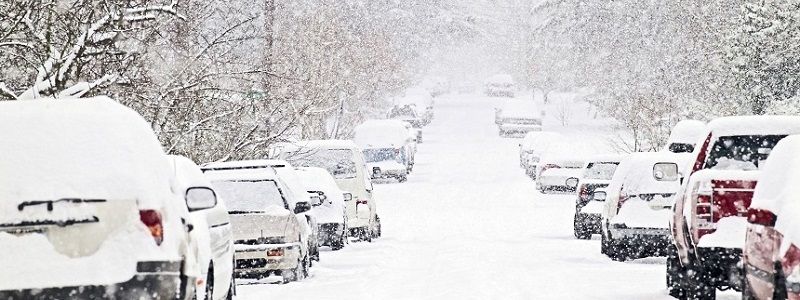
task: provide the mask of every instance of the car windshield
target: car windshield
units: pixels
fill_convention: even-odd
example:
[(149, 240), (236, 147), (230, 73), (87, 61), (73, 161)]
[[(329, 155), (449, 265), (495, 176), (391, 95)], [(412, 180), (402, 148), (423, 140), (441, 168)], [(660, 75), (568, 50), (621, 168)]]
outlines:
[(595, 162), (588, 165), (586, 170), (583, 176), (585, 179), (606, 180), (611, 180), (617, 167), (619, 164), (619, 162)]
[(397, 149), (387, 148), (383, 148), (381, 149), (367, 149), (363, 150), (366, 161), (371, 163), (374, 162), (390, 161), (394, 160), (402, 163), (402, 156), (401, 151)]
[(357, 175), (356, 163), (353, 159), (353, 150), (347, 149), (307, 149), (298, 151), (286, 155), (286, 159), (294, 166), (303, 167), (317, 167), (325, 169), (337, 179), (346, 179), (355, 178)]
[(768, 156), (772, 149), (785, 135), (754, 135), (750, 136), (727, 136), (719, 138), (714, 144), (706, 160), (704, 168), (707, 169), (732, 170), (757, 170)]
[(694, 145), (690, 144), (682, 143), (673, 143), (669, 145), (669, 151), (673, 153), (689, 153), (693, 152), (694, 148)]
[(215, 189), (225, 201), (229, 212), (264, 212), (268, 206), (276, 206), (288, 209), (288, 206), (285, 201), (282, 194), (275, 181), (271, 180), (250, 181), (246, 180), (233, 180), (231, 181), (215, 181), (212, 183)]

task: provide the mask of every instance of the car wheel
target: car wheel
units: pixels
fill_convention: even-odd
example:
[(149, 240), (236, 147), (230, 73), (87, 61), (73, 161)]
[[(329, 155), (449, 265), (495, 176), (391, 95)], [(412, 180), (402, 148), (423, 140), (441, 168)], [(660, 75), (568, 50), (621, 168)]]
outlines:
[(773, 295), (772, 300), (784, 300), (788, 298), (785, 275), (784, 277), (781, 263), (776, 263), (775, 268), (776, 272), (775, 277), (775, 287), (773, 291)]
[(333, 251), (337, 251), (343, 249), (346, 242), (346, 235), (345, 233), (341, 233), (343, 234), (339, 236), (338, 240), (331, 241), (331, 248)]
[(688, 294), (686, 298), (698, 300), (716, 300), (716, 288), (708, 284), (705, 280), (707, 276), (699, 266), (691, 266), (691, 269), (684, 273)]
[(574, 236), (578, 239), (580, 239), (587, 240), (591, 238), (591, 233), (586, 230), (585, 225), (582, 221), (579, 215), (579, 214), (576, 213), (574, 217)]
[(687, 297), (683, 282), (686, 273), (677, 256), (677, 250), (671, 245), (667, 255), (666, 268), (666, 282), (668, 290), (670, 296), (680, 299), (683, 299)]
[(399, 176), (398, 178), (398, 182), (403, 183), (407, 181), (407, 176)]
[(606, 234), (607, 233), (603, 232), (601, 234), (601, 254), (608, 255), (608, 249), (609, 247), (608, 242), (606, 238)]
[(302, 264), (301, 275), (300, 279), (309, 277), (311, 264), (311, 259), (308, 257), (306, 257), (303, 261), (305, 262)]
[(381, 223), (380, 219), (378, 215), (376, 215), (376, 223), (375, 238), (380, 238), (382, 235), (382, 230)]

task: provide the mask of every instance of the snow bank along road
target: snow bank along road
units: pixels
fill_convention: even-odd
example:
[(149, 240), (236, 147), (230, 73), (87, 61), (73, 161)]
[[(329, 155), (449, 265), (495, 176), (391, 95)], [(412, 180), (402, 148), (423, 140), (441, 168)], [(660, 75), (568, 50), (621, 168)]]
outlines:
[(577, 240), (572, 236), (573, 195), (541, 195), (518, 166), (518, 140), (499, 138), (493, 121), (496, 99), (473, 96), (454, 95), (438, 100), (435, 121), (425, 129), (425, 142), (420, 146), (416, 166), (407, 183), (377, 185), (378, 211), (383, 223), (383, 237), (372, 243), (355, 243), (338, 252), (322, 252), (322, 261), (313, 268), (311, 277), (301, 282), (284, 285), (265, 283), (239, 286), (238, 297), (244, 299), (670, 299), (666, 292), (664, 259), (654, 258), (621, 263), (612, 261), (600, 253), (598, 239), (586, 241)]

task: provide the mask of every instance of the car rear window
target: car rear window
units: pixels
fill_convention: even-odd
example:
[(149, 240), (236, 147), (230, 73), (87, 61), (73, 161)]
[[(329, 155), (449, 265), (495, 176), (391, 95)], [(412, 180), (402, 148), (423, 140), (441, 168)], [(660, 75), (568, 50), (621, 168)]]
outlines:
[(595, 162), (588, 165), (583, 177), (586, 179), (605, 180), (611, 180), (617, 167), (619, 164), (619, 162)]
[(703, 169), (736, 170), (756, 170), (761, 166), (777, 143), (787, 135), (747, 135), (745, 136), (724, 136), (715, 141), (709, 153)]
[(276, 206), (288, 209), (288, 205), (285, 201), (283, 196), (275, 181), (269, 180), (254, 181), (242, 180), (233, 180), (231, 181), (215, 181), (212, 183), (215, 189), (225, 201), (229, 212), (264, 212), (268, 206)]

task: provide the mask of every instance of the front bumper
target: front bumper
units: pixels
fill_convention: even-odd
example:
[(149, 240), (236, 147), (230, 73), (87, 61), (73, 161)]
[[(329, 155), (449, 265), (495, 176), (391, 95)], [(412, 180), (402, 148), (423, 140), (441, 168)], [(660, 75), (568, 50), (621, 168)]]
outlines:
[(634, 228), (628, 227), (623, 224), (610, 224), (609, 229), (609, 233), (613, 239), (621, 242), (631, 250), (635, 250), (644, 255), (648, 254), (659, 255), (666, 255), (669, 247), (672, 243), (671, 232), (666, 228)]
[(0, 291), (0, 299), (96, 299), (151, 299), (155, 294), (160, 299), (191, 299), (193, 295), (192, 291), (187, 291), (188, 283), (194, 283), (195, 279), (181, 276), (182, 262), (178, 261), (147, 261), (149, 262), (138, 262), (136, 275), (129, 280), (124, 282), (106, 285), (92, 285), (61, 287), (50, 287), (20, 290)]
[(398, 178), (407, 176), (407, 169), (385, 169), (377, 167), (372, 167), (372, 179), (381, 179)]
[[(234, 255), (235, 261), (235, 273), (237, 277), (250, 277), (254, 275), (263, 275), (275, 271), (296, 268), (301, 256), (299, 243), (290, 243), (286, 244), (272, 244), (250, 245), (235, 245), (235, 251)], [(283, 249), (283, 256), (267, 256), (267, 251), (275, 249)]]

